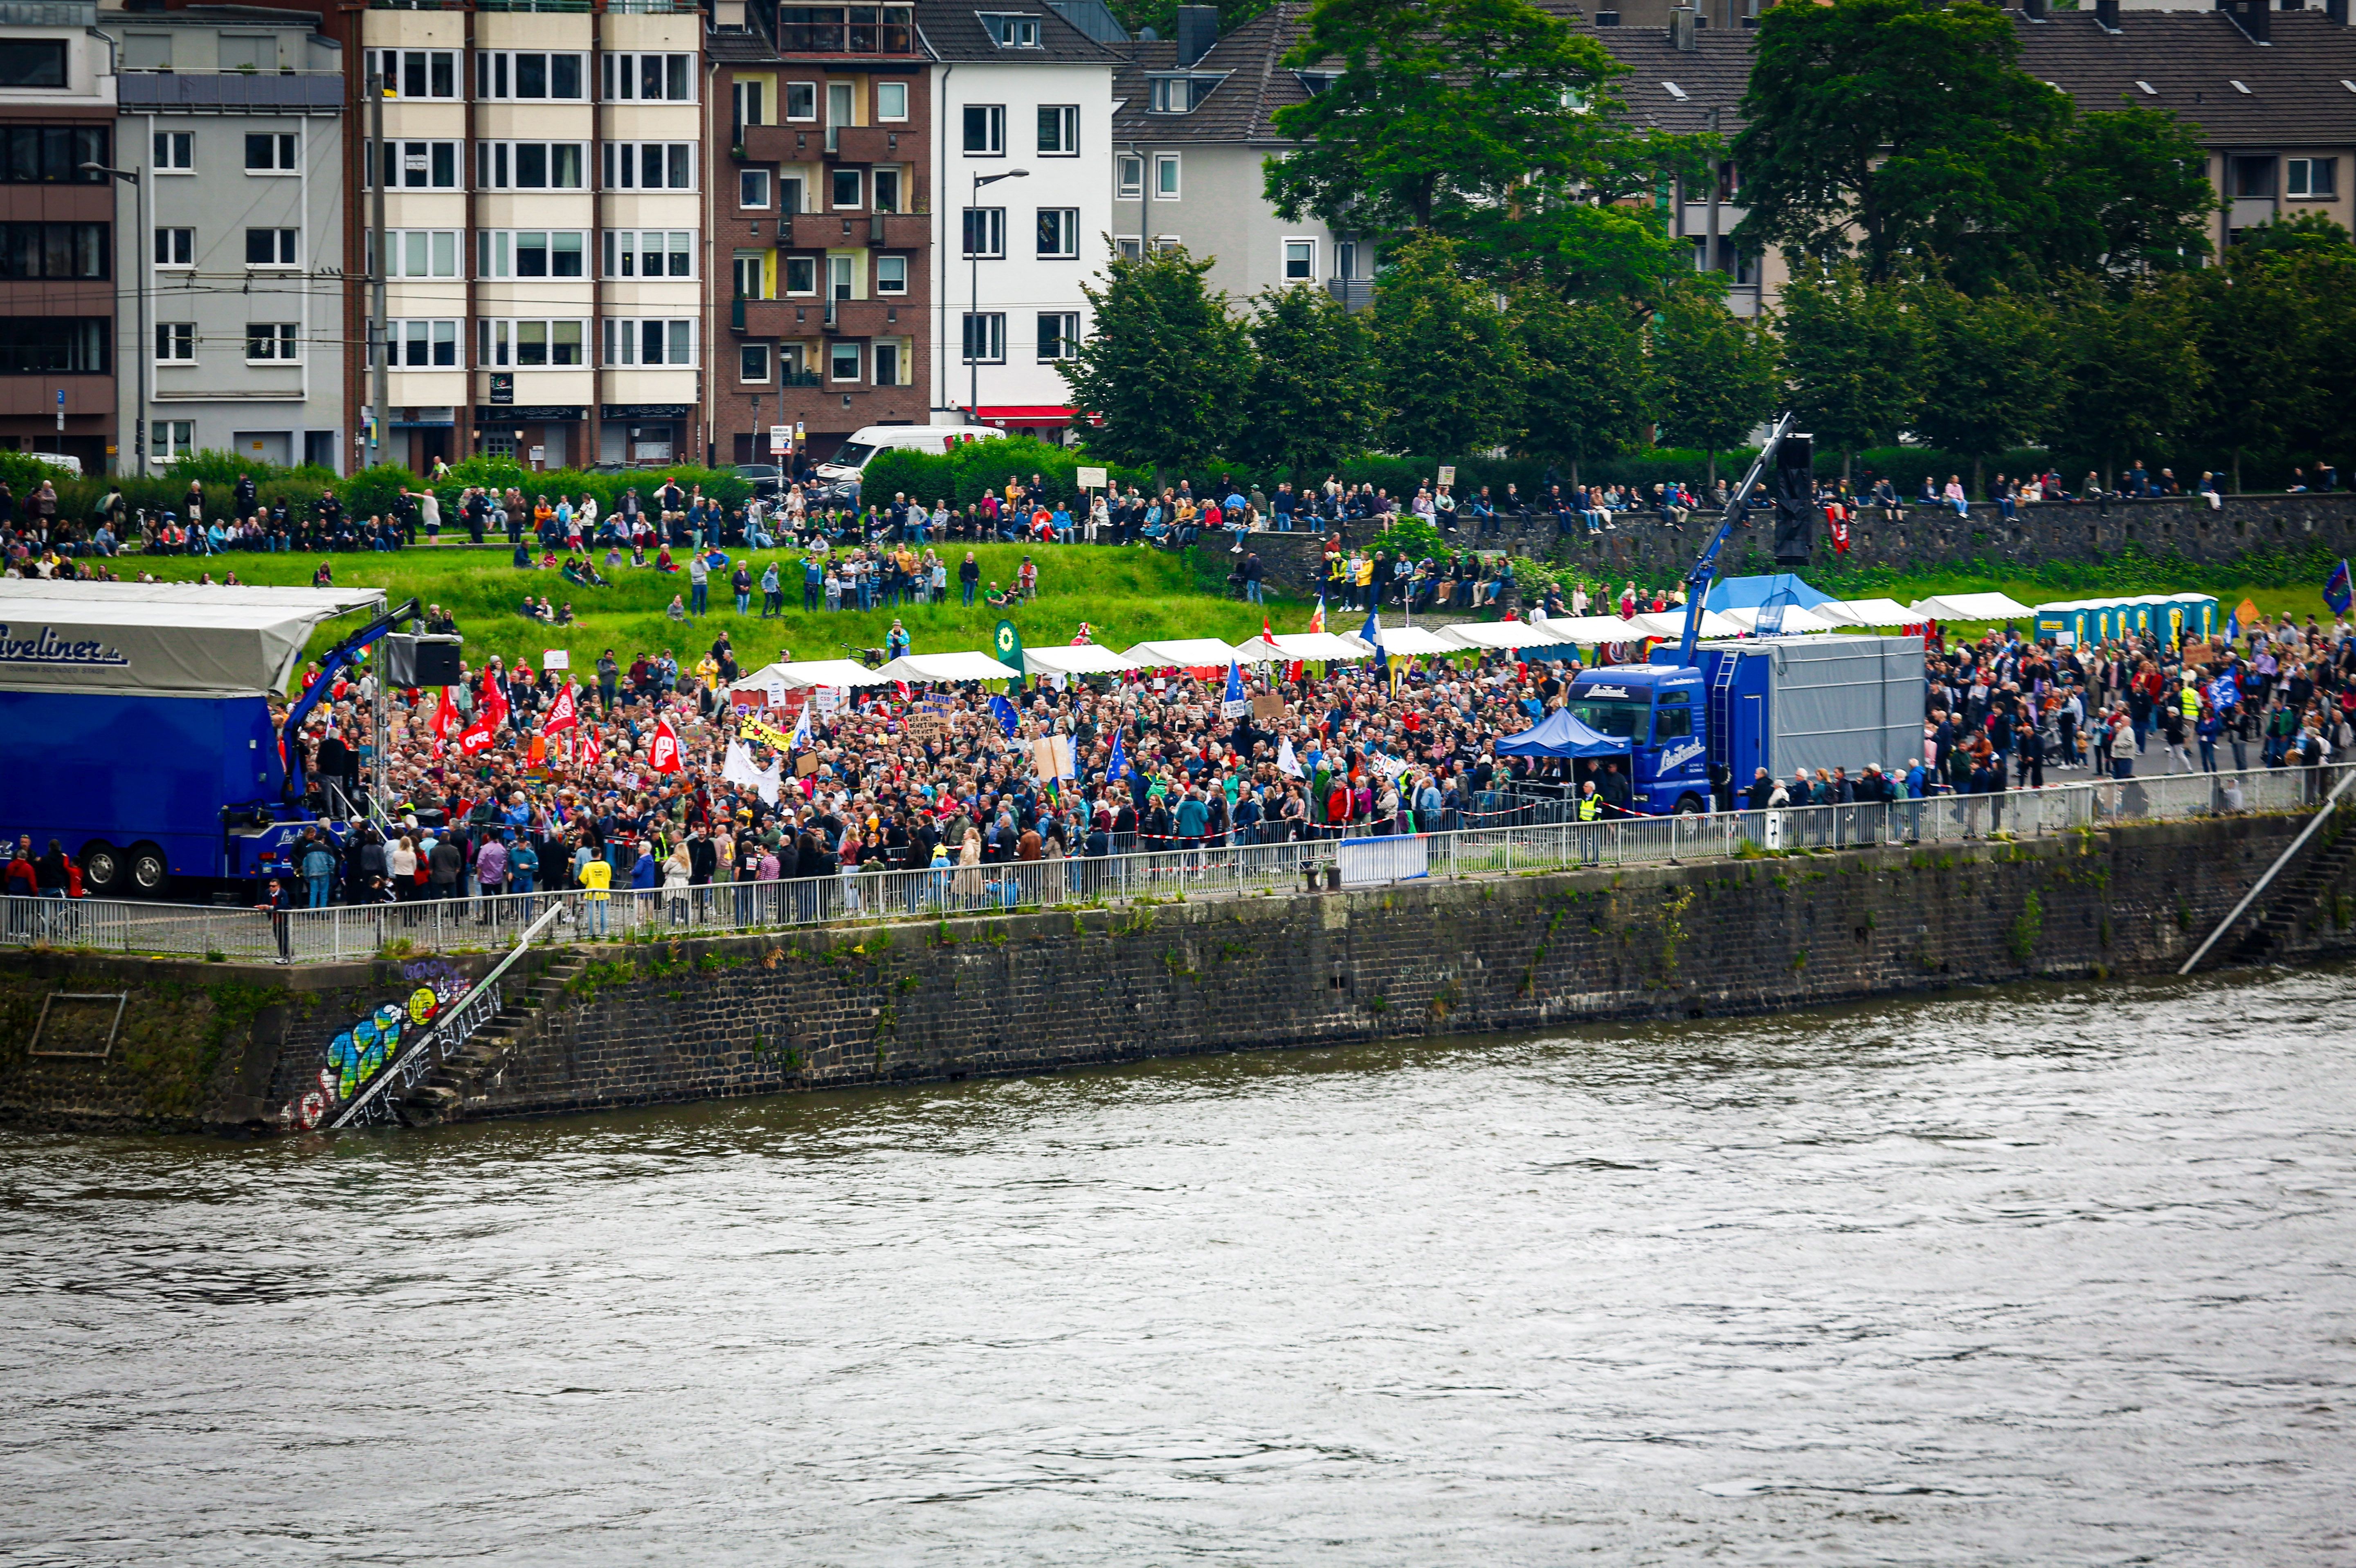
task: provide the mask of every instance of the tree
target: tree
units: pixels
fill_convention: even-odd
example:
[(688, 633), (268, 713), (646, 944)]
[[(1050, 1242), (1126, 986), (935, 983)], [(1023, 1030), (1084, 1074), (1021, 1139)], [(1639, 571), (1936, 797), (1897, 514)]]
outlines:
[(1370, 315), (1378, 383), (1385, 411), (1384, 444), (1394, 453), (1451, 456), (1494, 448), (1516, 425), (1516, 399), (1525, 376), (1520, 350), (1492, 291), (1462, 275), (1453, 241), (1426, 237), (1405, 244), (1377, 285)]
[(1998, 288), (1975, 299), (1935, 279), (1911, 289), (1930, 336), (1931, 346), (1915, 429), (1934, 445), (1973, 458), (1973, 494), (1981, 496), (1984, 460), (2018, 445), (2031, 443), (2054, 428), (2063, 392), (2054, 313), (2043, 302)]
[(2295, 432), (2317, 424), (2326, 361), (2320, 354), (2319, 304), (2296, 265), (2299, 249), (2236, 245), (2226, 254), (2225, 264), (2199, 273), (2200, 355), (2211, 371), (2211, 390), (2202, 427), (2211, 439), (2231, 449), (2232, 490), (2240, 494), (2242, 460), (2245, 453), (2267, 453), (2282, 450)]
[(1763, 319), (1737, 317), (1726, 308), (1722, 275), (1701, 274), (1676, 288), (1654, 321), (1651, 333), (1651, 368), (1663, 444), (1699, 447), (1708, 454), (1707, 483), (1716, 483), (1715, 453), (1740, 445), (1752, 430), (1773, 416), (1781, 385), (1778, 347)]
[(1652, 188), (1665, 165), (1701, 165), (1701, 140), (1633, 128), (1611, 84), (1627, 71), (1599, 42), (1528, 0), (1316, 0), (1301, 40), (1284, 63), (1302, 72), (1333, 73), (1306, 101), (1277, 111), (1274, 125), (1299, 146), (1265, 163), (1265, 195), (1289, 222), (1311, 215), (1334, 225), (1393, 239), (1422, 231), (1465, 240), (1459, 266), (1498, 280), (1545, 275), (1558, 289), (1651, 295), (1679, 257), (1655, 211), (1614, 208), (1616, 199)]
[(2048, 230), (2042, 262), (2049, 272), (2104, 272), (2115, 276), (2192, 269), (2208, 257), (2218, 199), (2207, 171), (2208, 150), (2201, 133), (2169, 112), (2133, 105), (2123, 111), (2093, 112), (2077, 119), (2061, 144), (2055, 162), (2056, 220)]
[(1927, 338), (1921, 317), (1898, 285), (1869, 283), (1856, 263), (1796, 271), (1781, 295), (1781, 327), (1787, 384), (1785, 405), (1819, 443), (1840, 451), (1844, 481), (1849, 477), (1855, 451), (1892, 442), (1910, 425), (1919, 397)]
[(1234, 388), (1250, 373), (1249, 350), (1242, 325), (1229, 315), (1226, 294), (1209, 290), (1204, 280), (1213, 262), (1173, 249), (1111, 261), (1104, 286), (1081, 285), (1094, 311), (1095, 329), (1061, 369), (1077, 408), (1097, 415), (1103, 422), (1087, 437), (1088, 447), (1116, 463), (1163, 469), (1206, 465), (1226, 451), (1240, 413)]
[(1261, 294), (1249, 330), (1254, 351), (1252, 374), (1245, 388), (1236, 455), (1244, 462), (1277, 470), (1332, 469), (1365, 450), (1375, 437), (1380, 413), (1364, 324), (1323, 290), (1302, 284)]
[(1649, 380), (1643, 331), (1618, 304), (1597, 305), (1561, 301), (1550, 293), (1532, 290), (1517, 299), (1513, 325), (1527, 370), (1522, 399), (1523, 443), (1537, 454), (1568, 459), (1573, 485), (1580, 482), (1582, 459), (1616, 454), (1639, 443), (1648, 417)]
[(1742, 110), (1748, 123), (1733, 147), (1749, 213), (1734, 232), (1738, 246), (1755, 252), (1774, 246), (1826, 259), (1858, 254), (1869, 282), (1883, 283), (1906, 253), (1936, 258), (1948, 276), (1981, 289), (2017, 269), (2057, 218), (2050, 153), (2071, 112), (2065, 97), (2016, 68), (2019, 43), (2012, 24), (2000, 10), (1969, 2), (1926, 8), (1917, 0), (1832, 0), (1829, 5), (1776, 5), (1762, 16)]
[(2194, 291), (2181, 275), (2146, 283), (2116, 296), (2083, 277), (2064, 295), (2064, 392), (2059, 425), (2072, 443), (2097, 457), (2107, 487), (2120, 464), (2136, 459), (2147, 447), (2168, 451), (2190, 429), (2204, 407), (2209, 368), (2201, 357)]

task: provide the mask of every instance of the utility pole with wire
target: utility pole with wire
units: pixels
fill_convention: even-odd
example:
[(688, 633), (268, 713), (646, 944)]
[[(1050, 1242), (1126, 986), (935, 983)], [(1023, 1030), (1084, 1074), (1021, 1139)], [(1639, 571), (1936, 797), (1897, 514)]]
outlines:
[[(386, 186), (398, 160), (388, 157), (383, 130), (384, 79), (380, 71), (371, 71), (365, 79), (370, 114), (370, 156), (374, 161), (370, 223), (373, 249), (369, 272), (371, 290), (369, 317), (366, 330), (371, 370), (371, 402), (368, 430), (366, 467), (373, 467), (382, 460), (383, 433), (387, 428), (391, 345), (389, 332), (387, 275), (389, 267)], [(462, 361), (466, 346), (460, 345)]]
[[(978, 174), (973, 176), (973, 197), (966, 219), (966, 239), (971, 262), (971, 304), (969, 317), (969, 325), (964, 336), (970, 373), (969, 416), (980, 423), (978, 387), (980, 355), (986, 345), (986, 329), (982, 328), (979, 293), (979, 265), (982, 235), (979, 196), (981, 188), (1005, 179), (1029, 176), (1028, 169), (1016, 169), (985, 176)], [(1005, 251), (1005, 234), (1002, 223), (1001, 227), (1001, 256)]]
[[(142, 170), (118, 170), (95, 162), (85, 162), (79, 165), (82, 171), (108, 175), (115, 180), (129, 183), (134, 188), (138, 255), (141, 259), (138, 277), (137, 300), (138, 337), (134, 346), (137, 363), (137, 391), (134, 413), (134, 473), (143, 478), (147, 475), (146, 413), (149, 401), (148, 383), (153, 348), (148, 318), (152, 281), (153, 239), (146, 219), (146, 185)], [(60, 430), (63, 415), (61, 393)]]

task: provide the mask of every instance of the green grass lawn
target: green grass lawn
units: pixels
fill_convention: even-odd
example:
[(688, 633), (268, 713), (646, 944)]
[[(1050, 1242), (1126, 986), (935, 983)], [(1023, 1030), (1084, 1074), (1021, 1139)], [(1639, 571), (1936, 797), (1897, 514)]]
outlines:
[[(750, 559), (756, 584), (763, 566), (775, 560), (786, 588), (787, 614), (763, 621), (756, 589), (749, 614), (736, 615), (724, 573), (714, 576), (707, 617), (678, 624), (664, 613), (672, 597), (688, 593), (687, 575), (624, 567), (605, 571), (612, 587), (588, 590), (565, 581), (560, 572), (514, 569), (509, 549), (444, 545), (389, 554), (357, 553), (330, 556), (337, 586), (383, 587), (396, 604), (410, 595), (450, 610), (466, 638), (466, 659), (477, 668), (493, 653), (509, 659), (555, 647), (571, 650), (575, 674), (589, 679), (600, 651), (612, 646), (626, 664), (635, 653), (670, 649), (690, 665), (725, 627), (746, 672), (787, 655), (804, 661), (845, 656), (845, 648), (880, 647), (896, 613), (919, 653), (991, 649), (1001, 615), (1012, 619), (1028, 645), (1068, 644), (1081, 621), (1090, 623), (1096, 642), (1118, 648), (1157, 638), (1216, 636), (1233, 643), (1261, 631), (1261, 609), (1225, 597), (1225, 556), (1181, 557), (1139, 548), (1067, 546), (1030, 551), (1039, 565), (1039, 598), (1011, 612), (959, 605), (954, 573), (965, 547), (942, 552), (952, 572), (948, 603), (872, 612), (806, 613), (801, 609), (800, 556), (791, 551), (731, 552), (731, 560)], [(321, 556), (237, 553), (218, 557), (124, 558), (116, 570), (144, 569), (166, 581), (193, 581), (208, 571), (218, 581), (232, 570), (243, 582), (307, 586)], [(579, 624), (554, 628), (525, 620), (519, 608), (525, 594), (572, 602)], [(1025, 551), (1012, 544), (978, 547), (984, 583), (1011, 583)], [(1304, 630), (1312, 609), (1307, 603), (1278, 602), (1268, 611), (1277, 631)], [(312, 655), (331, 645), (355, 624), (348, 618), (314, 637)]]

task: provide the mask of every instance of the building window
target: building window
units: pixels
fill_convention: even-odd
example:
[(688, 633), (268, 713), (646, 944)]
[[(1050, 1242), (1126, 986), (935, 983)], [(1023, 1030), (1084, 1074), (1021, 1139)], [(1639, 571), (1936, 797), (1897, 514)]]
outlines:
[(477, 53), (477, 97), (482, 100), (507, 101), (583, 101), (585, 83), (584, 57), (578, 53), (552, 53), (538, 51), (487, 51)]
[[(769, 297), (766, 252), (755, 251), (738, 251), (734, 253), (732, 273), (733, 297), (738, 299), (764, 299)], [(610, 253), (613, 244), (609, 236), (608, 248)]]
[(1035, 253), (1038, 259), (1076, 259), (1078, 252), (1078, 213), (1076, 208), (1038, 208), (1036, 229)]
[(1202, 103), (1224, 79), (1220, 77), (1166, 76), (1149, 79), (1149, 112), (1160, 114), (1186, 114)]
[(2336, 196), (2336, 158), (2292, 158), (2286, 161), (2286, 195), (2292, 197), (2329, 198)]
[(871, 173), (873, 211), (892, 214), (900, 212), (901, 172), (896, 166), (873, 168)]
[(786, 118), (787, 122), (803, 121), (815, 121), (817, 117), (817, 84), (810, 82), (789, 82), (785, 85)]
[(245, 169), (249, 174), (300, 174), (298, 136), (294, 133), (249, 133), (244, 136)]
[(693, 55), (681, 53), (609, 53), (605, 56), (605, 97), (609, 101), (665, 101), (683, 102), (695, 101)]
[(695, 364), (693, 319), (608, 319), (605, 323), (605, 360), (609, 366), (683, 367)]
[(456, 320), (396, 319), (388, 321), (386, 341), (390, 348), (389, 366), (395, 368), (455, 368), (458, 363), (456, 349), (460, 325)]
[(686, 142), (662, 143), (608, 143), (604, 144), (604, 164), (606, 187), (613, 189), (668, 189), (689, 190), (694, 188), (694, 143)]
[(245, 230), (245, 261), (249, 267), (293, 267), (299, 263), (298, 247), (299, 230), (293, 229), (249, 229)]
[(859, 208), (862, 204), (862, 172), (855, 168), (838, 168), (830, 171), (830, 203), (834, 208)]
[(385, 96), (397, 99), (455, 100), (457, 96), (456, 54), (451, 50), (383, 49), (364, 51), (367, 71), (382, 75)]
[(225, 35), (220, 37), (218, 59), (223, 70), (275, 72), (279, 67), (279, 51), (276, 37), (270, 35)]
[(905, 55), (914, 51), (910, 6), (787, 5), (779, 8), (779, 49), (788, 53), (851, 54), (883, 53)]
[(769, 347), (765, 344), (749, 344), (741, 346), (739, 352), (740, 365), (739, 372), (740, 381), (748, 384), (765, 384), (769, 381), (771, 358)]
[(151, 454), (155, 460), (167, 464), (194, 453), (194, 421), (155, 421), (150, 423)]
[(784, 293), (789, 296), (813, 296), (818, 293), (816, 258), (809, 256), (788, 256), (782, 259), (782, 273), (785, 283)]
[(746, 169), (740, 171), (739, 207), (745, 209), (766, 209), (771, 204), (771, 172), (766, 169)]
[(478, 319), (478, 349), (480, 363), (487, 368), (550, 368), (574, 367), (584, 365), (587, 322), (576, 319)]
[(878, 83), (876, 87), (875, 108), (876, 118), (880, 121), (892, 122), (905, 121), (907, 117), (907, 83), (893, 81)]
[[(453, 279), (460, 275), (457, 255), (460, 245), (460, 230), (395, 229), (388, 232), (390, 255), (385, 275), (390, 278), (416, 279)], [(372, 248), (373, 233), (365, 236)]]
[(966, 155), (977, 156), (1002, 156), (1005, 151), (1004, 139), (1005, 112), (1003, 105), (966, 105), (962, 111), (963, 149)]
[(1180, 155), (1176, 154), (1158, 154), (1154, 159), (1154, 196), (1156, 199), (1178, 200), (1181, 191), (1180, 170)]
[(477, 144), (478, 186), (486, 189), (579, 189), (584, 187), (584, 148), (581, 143), (485, 142)]
[(1037, 109), (1037, 151), (1044, 155), (1076, 156), (1079, 151), (1079, 111), (1076, 105), (1043, 105)]
[(2276, 159), (2270, 155), (2237, 156), (2233, 159), (2233, 196), (2237, 198), (2271, 198), (2275, 193)]
[(580, 278), (585, 275), (586, 233), (582, 230), (478, 230), (477, 276), (487, 279), (529, 278)]
[(0, 318), (0, 374), (107, 373), (111, 324), (107, 319), (43, 316)]
[(66, 84), (66, 41), (61, 39), (14, 38), (0, 40), (0, 88), (63, 88)]
[(607, 230), (605, 237), (606, 276), (617, 278), (646, 277), (693, 277), (695, 230)]
[(880, 295), (904, 295), (907, 293), (908, 258), (902, 256), (878, 257), (875, 266), (875, 291)]
[(297, 357), (297, 324), (291, 323), (248, 324), (246, 330), (246, 357), (249, 362), (294, 362)]
[(169, 70), (173, 64), (173, 39), (169, 34), (127, 32), (123, 38), (121, 58), (122, 68), (126, 70)]
[(111, 226), (102, 223), (0, 222), (0, 279), (103, 278), (108, 277)]
[(1040, 48), (1039, 21), (1036, 16), (983, 14), (981, 18), (996, 43), (1002, 48)]
[(159, 323), (155, 327), (156, 362), (160, 364), (189, 364), (195, 361), (195, 325), (191, 323)]
[(765, 117), (766, 83), (760, 80), (738, 80), (733, 84), (734, 121), (737, 126), (766, 124)]
[(156, 173), (193, 173), (193, 133), (159, 132), (153, 134), (152, 166)]
[(1005, 256), (1004, 235), (1004, 208), (969, 208), (964, 209), (962, 229), (962, 255), (966, 258), (1001, 259)]
[[(108, 164), (112, 133), (107, 125), (66, 127), (20, 124), (0, 127), (0, 184), (103, 183), (109, 176), (81, 169), (82, 163)], [(163, 135), (157, 135), (157, 165), (166, 166), (162, 155)], [(179, 133), (184, 144), (187, 133)]]
[(188, 268), (194, 266), (194, 229), (190, 228), (160, 228), (155, 229), (154, 265), (159, 268)]
[(1004, 326), (1006, 318), (1002, 313), (968, 314), (963, 315), (963, 359), (969, 363), (1003, 363), (1005, 359)]
[(874, 384), (879, 387), (889, 387), (901, 385), (901, 346), (895, 342), (877, 342), (873, 346), (874, 378)]
[(861, 347), (855, 342), (836, 341), (830, 345), (830, 374), (832, 380), (840, 382), (857, 382), (862, 379)]
[[(455, 141), (388, 141), (383, 144), (380, 173), (386, 189), (455, 189), (460, 144)], [(364, 167), (370, 181), (367, 188), (375, 188), (373, 179), (380, 171), (378, 159), (364, 155)]]
[(1134, 155), (1122, 155), (1116, 158), (1117, 199), (1140, 200), (1143, 194), (1144, 170), (1143, 158)]
[(1079, 334), (1079, 315), (1076, 313), (1040, 313), (1037, 317), (1037, 357), (1042, 362), (1067, 359), (1077, 351)]
[(1142, 254), (1142, 244), (1141, 239), (1135, 236), (1118, 236), (1114, 241), (1115, 255), (1121, 259), (1133, 261), (1141, 259)]
[(1316, 245), (1314, 240), (1288, 240), (1283, 242), (1283, 280), (1288, 283), (1312, 282), (1316, 279)]

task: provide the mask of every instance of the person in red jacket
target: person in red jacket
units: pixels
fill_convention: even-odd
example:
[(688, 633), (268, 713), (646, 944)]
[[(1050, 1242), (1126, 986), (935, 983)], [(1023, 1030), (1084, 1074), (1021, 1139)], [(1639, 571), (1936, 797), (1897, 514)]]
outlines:
[(33, 846), (29, 836), (19, 836), (14, 855), (0, 876), (0, 890), (9, 896), (33, 897), (37, 895), (37, 874), (33, 856)]

